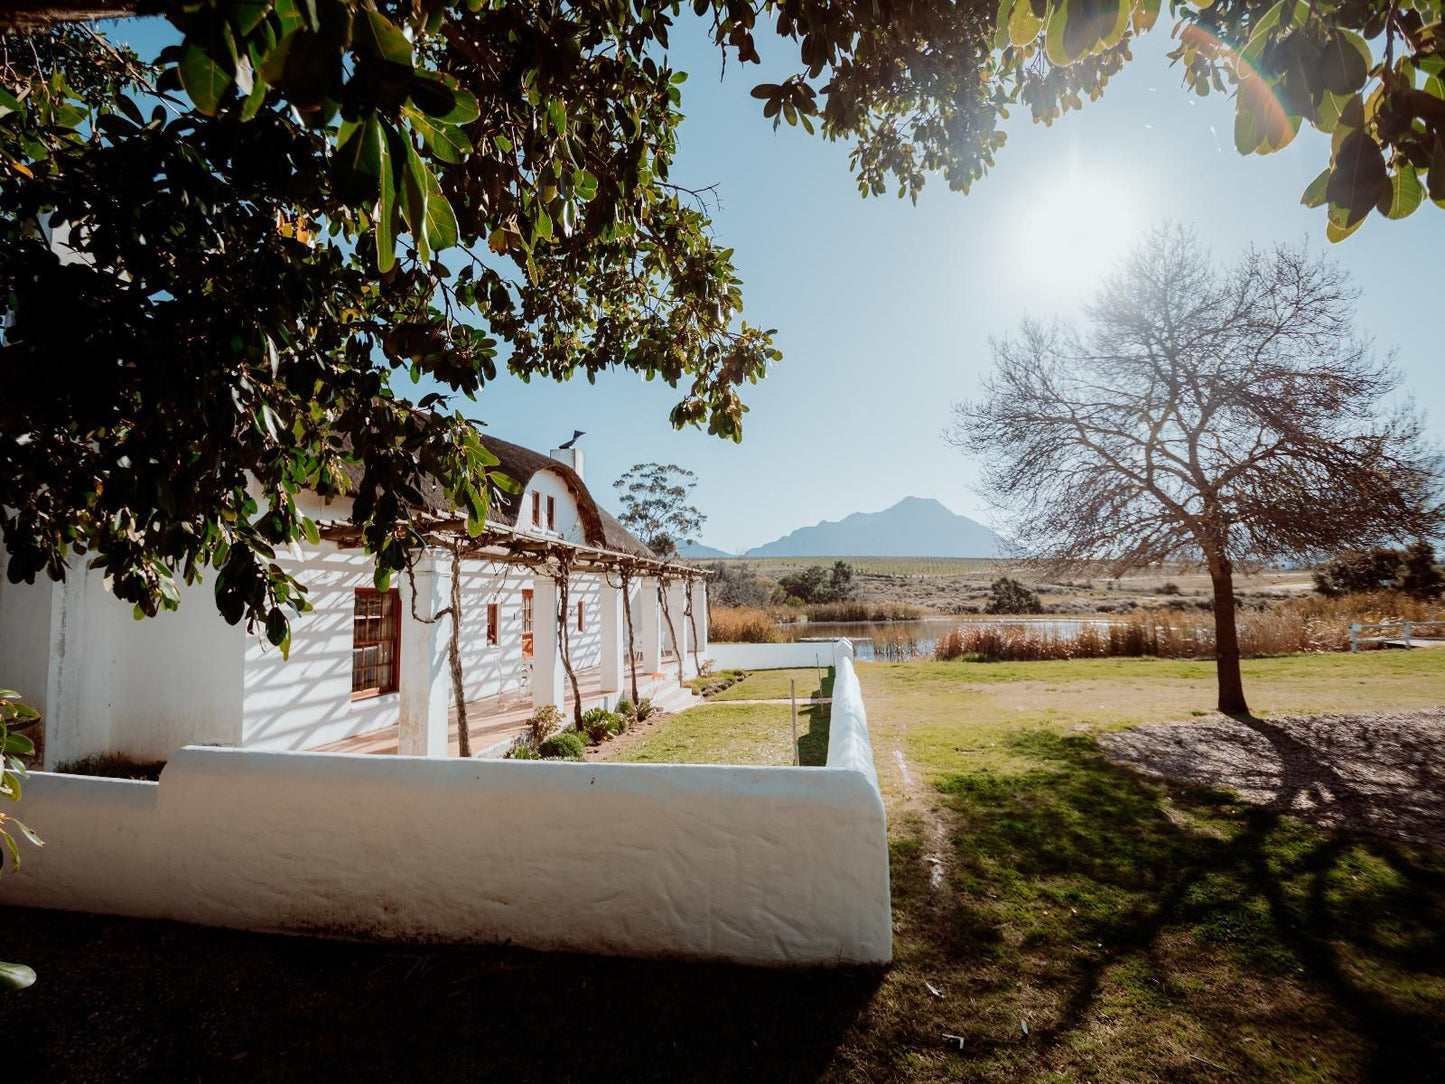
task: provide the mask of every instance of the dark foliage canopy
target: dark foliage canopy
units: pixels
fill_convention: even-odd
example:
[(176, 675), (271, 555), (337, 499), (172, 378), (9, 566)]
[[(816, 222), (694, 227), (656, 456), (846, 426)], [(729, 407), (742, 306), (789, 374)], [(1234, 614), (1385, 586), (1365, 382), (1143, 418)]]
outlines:
[[(708, 0), (682, 3), (463, 0), (12, 0), (0, 14), (0, 235), (0, 282), (10, 320), (0, 352), (8, 387), (0, 424), (0, 504), (10, 577), (61, 576), (74, 551), (108, 571), (114, 591), (146, 614), (177, 604), (178, 584), (212, 567), (221, 611), (285, 643), (289, 611), (306, 609), (305, 592), (274, 560), (280, 549), (316, 531), (294, 502), (299, 489), (337, 494), (345, 461), (364, 465), (354, 516), (384, 582), (421, 538), (412, 498), (428, 476), (480, 526), (495, 479), (485, 443), (446, 399), (410, 400), (394, 377), (433, 378), (454, 395), (476, 397), (503, 365), (520, 376), (562, 379), (621, 366), (680, 388), (671, 420), (737, 439), (745, 410), (739, 394), (777, 356), (770, 331), (746, 325), (731, 251), (711, 236), (705, 205), (670, 179), (685, 78), (666, 59), (674, 31), (705, 33), (729, 63), (755, 64), (770, 46), (797, 57), (792, 76), (753, 88), (763, 117), (853, 141), (852, 165), (861, 193), (917, 195), (930, 171), (963, 192), (992, 165), (1010, 107), (1045, 123), (1099, 93), (1161, 10), (1159, 0), (1023, 0), (908, 3)], [(1445, 196), (1440, 0), (1314, 4), (1222, 0), (1209, 7), (1176, 4), (1179, 63), (1195, 92), (1237, 90), (1241, 151), (1276, 150), (1305, 122), (1334, 133), (1332, 161), (1305, 198), (1328, 205), (1332, 238), (1356, 228), (1373, 207), (1396, 217)], [(153, 59), (116, 48), (78, 19), (135, 12), (168, 18), (181, 41)]]

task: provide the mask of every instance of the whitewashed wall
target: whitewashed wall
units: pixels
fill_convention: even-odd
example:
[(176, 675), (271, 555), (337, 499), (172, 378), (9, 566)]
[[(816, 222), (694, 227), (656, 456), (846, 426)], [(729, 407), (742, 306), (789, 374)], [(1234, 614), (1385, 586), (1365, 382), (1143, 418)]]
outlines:
[(46, 836), (48, 847), (28, 855), (22, 873), (0, 880), (0, 902), (175, 919), (206, 924), (367, 938), (490, 942), (508, 940), (531, 947), (643, 956), (673, 956), (777, 964), (881, 963), (892, 956), (886, 827), (856, 681), (845, 658), (840, 666), (828, 768), (785, 768), (440, 760), (186, 748), (170, 760), (159, 785), (36, 773), (17, 812)]
[(710, 643), (705, 656), (712, 660), (716, 669), (775, 669), (809, 667), (816, 665), (833, 666), (842, 658), (853, 659), (853, 648), (849, 641), (841, 639), (831, 642), (761, 643)]
[[(519, 509), (516, 528), (526, 533), (539, 534), (578, 544), (586, 543), (585, 531), (580, 519), (575, 498), (562, 476), (544, 468), (537, 471), (527, 483)], [(539, 528), (532, 523), (532, 496), (534, 492), (542, 494), (542, 523)], [(548, 530), (546, 526), (546, 499), (549, 495), (556, 501), (556, 519), (554, 529)]]
[(45, 717), (45, 763), (48, 768), (96, 753), (116, 752), (139, 759), (162, 759), (185, 743), (235, 744), (241, 736), (243, 629), (227, 625), (216, 612), (209, 583), (181, 587), (181, 609), (137, 622), (130, 607), (107, 592), (101, 572), (88, 570), (77, 560), (65, 583), (5, 584), (0, 587), (0, 684), (14, 688)]
[[(397, 722), (400, 694), (391, 693), (352, 702), (351, 696), (354, 590), (373, 586), (374, 561), (364, 553), (323, 543), (319, 551), (309, 552), (303, 560), (282, 559), (282, 566), (308, 586), (313, 611), (292, 619), (292, 641), (289, 658), (259, 637), (247, 636), (244, 643), (243, 741), (247, 747), (299, 751)], [(410, 604), (405, 576), (397, 579), (404, 611)]]

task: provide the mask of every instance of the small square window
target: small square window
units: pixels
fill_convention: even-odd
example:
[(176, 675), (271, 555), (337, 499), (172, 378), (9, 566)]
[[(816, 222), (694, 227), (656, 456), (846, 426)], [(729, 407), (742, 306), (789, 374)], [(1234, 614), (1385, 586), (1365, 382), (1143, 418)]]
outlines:
[(577, 631), (581, 632), (585, 631), (585, 601), (577, 601)]
[(486, 641), (488, 645), (497, 645), (499, 641), (499, 604), (493, 603), (487, 605), (487, 624)]
[(556, 529), (556, 502), (553, 496), (546, 497), (546, 513), (547, 527), (548, 531)]
[(533, 491), (532, 496), (532, 522), (534, 526), (541, 526), (542, 522), (541, 503), (541, 493)]

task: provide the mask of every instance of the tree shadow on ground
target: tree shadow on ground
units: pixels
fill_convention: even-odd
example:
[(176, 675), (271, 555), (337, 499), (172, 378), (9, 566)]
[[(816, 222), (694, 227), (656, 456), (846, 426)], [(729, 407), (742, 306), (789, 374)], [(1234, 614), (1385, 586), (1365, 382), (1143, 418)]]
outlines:
[(406, 948), (240, 933), (170, 923), (8, 908), (4, 912), (7, 952), (32, 964), (40, 976), (35, 986), (5, 999), (0, 1029), (7, 1081), (174, 1079), (269, 1081), (342, 1079), (564, 1081), (605, 1079), (662, 1081), (815, 1080), (825, 1071), (842, 1036), (878, 986), (878, 970), (766, 970), (731, 966), (647, 962), (469, 947)]
[(811, 705), (799, 708), (799, 763), (803, 766), (826, 766), (830, 731), (830, 708), (825, 705)]
[[(1057, 1072), (1078, 1049), (1098, 1050), (1103, 1033), (1115, 1044), (1137, 1044), (1135, 1078), (1211, 1079), (1210, 1059), (1227, 1058), (1231, 1071), (1250, 1079), (1280, 1079), (1322, 1071), (1325, 1079), (1387, 1080), (1436, 1079), (1445, 1058), (1445, 864), (1435, 850), (1319, 830), (1221, 791), (1165, 789), (1109, 762), (1089, 737), (1034, 731), (1015, 735), (1009, 751), (1036, 766), (1029, 771), (954, 773), (938, 782), (954, 818), (954, 893), (941, 905), (914, 889), (897, 902), (915, 933), (927, 940), (923, 962), (951, 967), (980, 1010), (968, 1048), (984, 1076), (989, 1062), (1017, 1058), (1025, 1046)], [(1046, 990), (1026, 1038), (1015, 1017), (1011, 1038), (1000, 1040), (1003, 1006), (1017, 1014), (1021, 988)], [(1170, 1064), (1167, 1046), (1185, 1034), (1210, 1044), (1203, 1056)]]

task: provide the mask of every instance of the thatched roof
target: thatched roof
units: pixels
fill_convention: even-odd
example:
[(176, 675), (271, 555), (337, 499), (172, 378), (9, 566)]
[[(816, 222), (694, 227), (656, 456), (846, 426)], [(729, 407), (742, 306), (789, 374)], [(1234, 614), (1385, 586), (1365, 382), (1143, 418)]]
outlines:
[[(517, 482), (517, 492), (505, 492), (494, 487), (491, 496), (488, 523), (513, 528), (519, 527), (524, 492), (535, 473), (545, 470), (561, 477), (576, 501), (586, 542), (591, 547), (656, 560), (656, 555), (595, 501), (581, 477), (568, 465), (550, 456), (483, 433), (481, 439), (484, 447), (501, 460), (493, 469)], [(426, 477), (415, 486), (421, 499), (420, 510), (439, 516), (451, 516), (457, 512), (434, 479)], [(360, 464), (347, 464), (342, 468), (352, 489), (359, 485), (364, 471)]]

